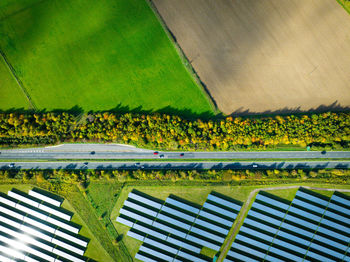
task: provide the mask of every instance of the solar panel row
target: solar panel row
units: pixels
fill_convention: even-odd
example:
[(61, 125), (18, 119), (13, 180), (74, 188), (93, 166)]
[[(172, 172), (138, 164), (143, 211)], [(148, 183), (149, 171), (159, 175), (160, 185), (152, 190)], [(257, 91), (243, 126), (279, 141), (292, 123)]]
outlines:
[[(233, 261), (281, 261), (285, 260), (292, 261), (346, 261), (349, 259), (345, 252), (349, 249), (350, 237), (349, 239), (350, 229), (349, 224), (344, 222), (347, 219), (346, 214), (347, 210), (344, 206), (339, 212), (336, 205), (342, 202), (341, 194), (336, 194), (337, 203), (332, 203), (325, 197), (302, 188), (297, 193), (290, 206), (265, 193), (257, 195), (256, 199), (235, 240), (225, 260), (226, 262)], [(332, 204), (330, 210), (327, 209), (328, 203)]]
[(22, 202), (14, 198), (0, 192), (0, 202), (10, 206), (19, 210), (25, 213), (27, 213), (33, 216), (46, 221), (63, 228), (67, 230), (77, 234), (79, 232), (79, 228), (74, 227), (69, 221), (63, 221), (59, 218), (54, 215), (53, 215), (48, 212)]
[[(52, 203), (57, 202), (55, 207), (47, 197), (40, 192), (34, 195), (44, 198), (42, 199), (28, 195), (23, 192), (16, 190), (11, 190), (8, 195), (0, 193), (0, 261), (51, 261), (55, 262), (62, 261), (72, 261), (83, 262), (87, 260), (83, 255), (88, 241), (77, 235), (79, 228), (70, 222), (71, 213), (59, 208), (60, 204), (58, 200), (52, 199)], [(55, 211), (53, 214), (49, 211)]]

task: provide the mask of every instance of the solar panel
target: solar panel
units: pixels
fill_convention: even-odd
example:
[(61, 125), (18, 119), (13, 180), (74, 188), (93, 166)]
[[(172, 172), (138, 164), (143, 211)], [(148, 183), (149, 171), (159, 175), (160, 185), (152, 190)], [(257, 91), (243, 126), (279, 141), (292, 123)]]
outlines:
[(220, 250), (220, 246), (207, 241), (199, 238), (195, 236), (191, 235), (187, 235), (186, 238), (187, 239), (194, 242), (206, 247), (210, 248), (214, 250), (218, 251)]
[(311, 213), (298, 208), (297, 207), (291, 206), (288, 212), (288, 214), (293, 215), (293, 213), (303, 217), (307, 219), (312, 220), (316, 223), (319, 223), (322, 217), (322, 215), (315, 215)]
[(139, 234), (135, 232), (134, 232), (132, 229), (128, 231), (127, 234), (129, 236), (136, 239), (141, 241), (143, 242), (145, 238), (144, 236)]
[(241, 207), (241, 206), (237, 204), (216, 196), (211, 194), (209, 194), (207, 198), (207, 200), (212, 200), (210, 201), (216, 202), (230, 209), (232, 209), (236, 211), (240, 211)]
[(158, 260), (155, 260), (147, 257), (138, 253), (135, 255), (136, 260), (137, 259), (145, 262), (158, 262)]
[(30, 195), (39, 199), (55, 206), (60, 207), (61, 205), (61, 201), (56, 200), (45, 195), (36, 191), (32, 190), (29, 191), (29, 195)]
[(203, 210), (202, 209), (199, 213), (199, 215), (206, 218), (216, 222), (230, 228), (233, 224), (234, 223), (226, 219), (220, 217), (216, 215)]
[(350, 207), (349, 209), (342, 206), (335, 204), (337, 203), (331, 202), (330, 202), (328, 206), (328, 210), (330, 207), (330, 209), (335, 210), (338, 212), (339, 212), (348, 216), (350, 216)]
[[(294, 242), (307, 247), (309, 246), (310, 242), (309, 240), (301, 238), (295, 235), (284, 231), (284, 229), (282, 229), (278, 231), (277, 236), (279, 236)], [(312, 235), (311, 236), (312, 238)]]
[(336, 241), (330, 240), (329, 238), (323, 237), (319, 235), (315, 234), (313, 239), (317, 240), (326, 244), (327, 245), (332, 247), (332, 246), (339, 249), (344, 251), (345, 252), (348, 248), (348, 246), (342, 244)]
[[(271, 246), (268, 255), (265, 257), (271, 257), (271, 253), (275, 253), (277, 255), (282, 256), (282, 257), (287, 259), (287, 261), (300, 261), (300, 262), (304, 261), (303, 257), (299, 257), (290, 253), (285, 251), (278, 248), (272, 247)], [(273, 259), (276, 261), (276, 258)]]
[(299, 198), (305, 199), (318, 204), (326, 207), (327, 206), (329, 201), (323, 199), (315, 196), (311, 194), (309, 194), (305, 192), (298, 190), (296, 194), (296, 198), (301, 197)]
[(68, 214), (60, 211), (56, 209), (56, 207), (48, 203), (47, 204), (39, 203), (42, 202), (40, 199), (36, 199), (24, 193), (19, 193), (20, 191), (15, 192), (11, 191), (8, 191), (8, 195), (12, 197), (29, 205), (33, 206), (37, 208), (45, 211), (63, 219), (68, 221), (71, 219), (71, 215)]
[(138, 224), (134, 224), (133, 228), (134, 228), (140, 231), (146, 233), (144, 234), (148, 234), (160, 239), (165, 240), (166, 240), (167, 236), (168, 235), (165, 235), (154, 230)]
[(150, 216), (156, 217), (157, 216), (157, 212), (154, 211), (150, 209), (140, 205), (127, 200), (124, 201), (124, 206), (126, 206), (132, 209), (137, 210), (140, 212), (141, 212)]
[(339, 195), (337, 195), (336, 193), (332, 195), (331, 200), (335, 201), (345, 206), (347, 206), (348, 209), (350, 209), (350, 200), (347, 199)]
[[(271, 242), (273, 241), (274, 237), (272, 236), (267, 235), (262, 232), (260, 232), (250, 228), (242, 226), (239, 232), (243, 232), (252, 236), (254, 236), (258, 238), (262, 239), (266, 241)], [(272, 232), (270, 232), (273, 234), (276, 234)]]
[(163, 224), (157, 221), (156, 220), (153, 224), (153, 226), (157, 228), (165, 231), (177, 236), (184, 238), (186, 237), (186, 233), (183, 232), (175, 229), (169, 226)]
[(119, 216), (118, 216), (116, 220), (118, 222), (130, 227), (133, 227), (134, 223), (135, 222), (132, 222)]
[(153, 207), (157, 209), (161, 209), (162, 205), (162, 204), (159, 203), (142, 196), (136, 194), (132, 192), (130, 192), (128, 196), (128, 198), (134, 199), (149, 206)]
[(163, 243), (159, 241), (154, 240), (146, 237), (144, 240), (144, 243), (146, 243), (157, 248), (162, 249), (166, 251), (175, 255), (176, 255), (180, 247), (176, 248), (170, 246)]
[[(291, 251), (295, 253), (299, 253), (299, 257), (303, 258), (304, 256), (304, 255), (308, 249), (307, 245), (305, 248), (297, 246), (298, 245), (292, 244), (290, 243), (277, 238), (275, 238), (273, 242), (274, 245), (278, 245), (290, 250)], [(277, 254), (279, 254), (278, 251)], [(298, 260), (297, 258), (296, 260)]]
[(349, 235), (350, 233), (350, 228), (342, 225), (340, 224), (327, 219), (324, 216), (321, 221), (321, 225), (326, 225), (332, 228), (336, 229), (340, 231), (341, 231), (345, 232), (343, 233)]
[(174, 199), (170, 197), (169, 196), (166, 200), (166, 204), (167, 203), (171, 204), (177, 207), (192, 213), (196, 214), (200, 211), (199, 209), (192, 206), (179, 201)]
[(168, 242), (182, 247), (183, 248), (187, 249), (196, 253), (200, 253), (201, 249), (202, 248), (199, 248), (186, 242), (184, 241), (186, 240), (182, 240), (176, 239), (175, 238), (171, 236), (170, 235), (167, 239)]
[(146, 247), (143, 244), (138, 251), (142, 251), (155, 257), (168, 261), (172, 261), (173, 259), (173, 257), (166, 255), (160, 252), (150, 248)]
[[(265, 253), (252, 248), (246, 246), (238, 243), (234, 243), (233, 247), (236, 249), (240, 250), (240, 251), (245, 253), (250, 254), (258, 258), (264, 259), (265, 255)], [(251, 239), (249, 238), (241, 238), (244, 239), (246, 241), (251, 241)], [(262, 246), (263, 249), (266, 246)], [(256, 243), (259, 244), (260, 242)], [(268, 249), (267, 247), (266, 250)], [(238, 238), (238, 235), (237, 236)]]
[(324, 213), (325, 209), (323, 208), (321, 208), (315, 205), (313, 205), (307, 202), (295, 198), (293, 201), (293, 204), (297, 205), (306, 209), (319, 213), (321, 216)]
[(225, 216), (231, 220), (234, 220), (237, 216), (237, 214), (233, 212), (231, 212), (227, 210), (214, 205), (207, 202), (205, 202), (203, 206), (203, 207), (213, 211), (217, 213)]
[(279, 226), (281, 224), (281, 220), (278, 220), (266, 215), (262, 214), (251, 209), (248, 213), (248, 215), (259, 219), (267, 222), (271, 224)]
[(285, 216), (285, 212), (282, 212), (273, 208), (263, 205), (257, 202), (253, 202), (255, 203), (251, 206), (257, 209), (261, 210), (273, 215), (278, 216), (281, 220)]
[(143, 216), (127, 210), (122, 208), (120, 211), (120, 214), (123, 214), (129, 217), (133, 218), (138, 221), (141, 221), (147, 224), (152, 225), (153, 222), (154, 221)]
[(331, 235), (331, 236), (340, 240), (344, 242), (350, 242), (350, 238), (343, 235), (330, 230), (325, 228), (321, 226), (320, 226), (317, 231), (318, 232), (325, 233), (323, 234)]
[(340, 222), (341, 222), (345, 224), (350, 224), (350, 218), (349, 218), (345, 215), (341, 213), (339, 215), (339, 212), (335, 212), (333, 209), (327, 208), (327, 209), (324, 214), (325, 217), (328, 217)]
[(196, 234), (202, 235), (206, 237), (211, 239), (220, 243), (223, 243), (225, 239), (225, 238), (220, 237), (214, 234), (208, 232), (204, 230), (198, 228), (194, 226), (191, 228), (191, 232), (198, 233)]
[(165, 221), (169, 223), (182, 228), (186, 230), (189, 230), (191, 227), (191, 225), (169, 217), (170, 216), (167, 216), (163, 213), (164, 214), (160, 213), (159, 213), (157, 217), (157, 219), (160, 219)]
[(223, 262), (234, 262), (238, 259), (242, 261), (260, 262), (260, 260), (258, 260), (252, 259), (252, 258), (236, 252), (232, 250), (229, 250), (228, 253), (228, 257), (229, 255), (232, 259), (227, 258), (223, 260), (225, 261)]
[(283, 229), (289, 230), (293, 232), (297, 233), (306, 237), (312, 238), (314, 234), (314, 232), (312, 229), (310, 233), (310, 231), (304, 230), (289, 223), (289, 221), (284, 221), (284, 223), (282, 223), (280, 227)]
[(285, 220), (294, 222), (295, 223), (302, 225), (308, 228), (313, 231), (316, 231), (318, 227), (318, 225), (313, 223), (307, 222), (306, 220), (300, 219), (294, 216), (293, 216), (289, 213), (288, 213), (285, 218)]
[(185, 258), (191, 261), (202, 262), (208, 262), (208, 260), (205, 260), (193, 255), (187, 253), (181, 250), (178, 252), (178, 256)]
[(270, 205), (277, 207), (281, 209), (288, 210), (289, 206), (289, 205), (285, 203), (274, 199), (261, 194), (257, 194), (256, 199), (264, 202), (269, 204)]
[(313, 248), (317, 250), (318, 251), (329, 254), (330, 255), (337, 258), (338, 259), (342, 259), (344, 255), (345, 254), (342, 254), (332, 249), (328, 248), (323, 245), (322, 246), (317, 244), (313, 242), (310, 244), (310, 248)]
[(171, 214), (184, 220), (186, 220), (190, 222), (192, 222), (196, 219), (194, 218), (196, 217), (188, 215), (184, 213), (170, 207), (164, 206), (163, 206), (161, 210)]
[(224, 228), (213, 224), (198, 218), (196, 218), (196, 221), (195, 219), (194, 223), (210, 229), (212, 230), (220, 233), (226, 235), (228, 234), (229, 230), (228, 230)]

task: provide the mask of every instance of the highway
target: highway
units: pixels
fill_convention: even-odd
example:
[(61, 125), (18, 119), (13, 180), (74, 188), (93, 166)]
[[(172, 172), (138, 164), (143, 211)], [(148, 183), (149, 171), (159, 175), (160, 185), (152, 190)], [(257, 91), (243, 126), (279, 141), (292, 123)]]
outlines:
[(205, 159), (235, 159), (233, 160), (248, 159), (264, 160), (271, 159), (296, 159), (300, 160), (315, 159), (350, 159), (350, 151), (332, 151), (328, 152), (324, 151), (258, 151), (242, 152), (238, 151), (232, 152), (162, 152), (160, 151), (155, 154), (152, 150), (139, 149), (131, 146), (111, 144), (64, 144), (56, 146), (39, 148), (23, 149), (16, 149), (0, 150), (0, 160), (13, 160), (17, 159), (22, 160), (63, 160), (74, 159), (79, 160), (89, 159), (94, 160), (102, 159), (106, 160), (119, 159), (158, 159), (162, 158), (167, 159), (184, 159), (188, 160)]
[(216, 170), (225, 169), (284, 169), (327, 168), (350, 168), (350, 161), (293, 161), (287, 162), (281, 161), (271, 162), (273, 161), (265, 162), (211, 162), (155, 162), (157, 161), (149, 162), (92, 162), (57, 161), (53, 162), (0, 162), (0, 169), (122, 169), (120, 170), (127, 169), (134, 170), (139, 169), (143, 170), (172, 169), (218, 169)]

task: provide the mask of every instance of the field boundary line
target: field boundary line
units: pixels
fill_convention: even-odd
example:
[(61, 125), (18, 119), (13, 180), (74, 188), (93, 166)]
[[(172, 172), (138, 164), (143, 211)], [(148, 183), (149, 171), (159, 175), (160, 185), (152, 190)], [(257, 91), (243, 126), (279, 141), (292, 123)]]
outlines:
[(15, 80), (17, 84), (25, 96), (28, 102), (30, 107), (36, 111), (37, 111), (37, 107), (36, 106), (32, 100), (28, 92), (24, 86), (23, 82), (21, 81), (17, 75), (15, 70), (12, 65), (7, 58), (4, 52), (0, 49), (0, 55), (7, 66), (8, 70), (11, 72), (12, 76)]
[(217, 104), (215, 100), (211, 94), (209, 90), (199, 76), (181, 47), (177, 41), (176, 37), (175, 36), (167, 25), (165, 21), (158, 10), (156, 6), (153, 2), (152, 0), (148, 0), (145, 2), (147, 2), (160, 23), (162, 27), (172, 44), (175, 48), (186, 70), (198, 85), (209, 101), (209, 103), (212, 108), (216, 114), (221, 112), (219, 109)]
[(311, 190), (333, 191), (346, 192), (350, 192), (350, 189), (323, 188), (308, 186), (300, 186), (299, 185), (295, 186), (273, 187), (267, 188), (259, 188), (255, 189), (249, 194), (248, 198), (241, 209), (239, 213), (239, 218), (236, 219), (234, 228), (232, 233), (230, 237), (219, 256), (217, 260), (218, 262), (222, 262), (224, 258), (225, 258), (227, 254), (229, 249), (230, 249), (235, 237), (237, 236), (236, 232), (241, 226), (241, 224), (242, 220), (246, 217), (244, 217), (250, 204), (250, 203), (255, 195), (260, 191), (271, 191), (276, 190), (291, 189), (298, 188), (302, 187)]

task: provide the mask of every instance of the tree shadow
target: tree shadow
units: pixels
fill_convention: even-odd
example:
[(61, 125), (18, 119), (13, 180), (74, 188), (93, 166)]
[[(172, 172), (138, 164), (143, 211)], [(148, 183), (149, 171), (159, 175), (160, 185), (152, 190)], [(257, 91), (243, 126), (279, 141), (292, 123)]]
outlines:
[(315, 108), (313, 108), (306, 110), (302, 110), (300, 106), (293, 108), (291, 108), (287, 107), (276, 110), (268, 110), (261, 112), (252, 111), (249, 109), (240, 108), (230, 114), (230, 116), (244, 116), (263, 117), (281, 115), (281, 116), (286, 115), (294, 114), (295, 115), (302, 115), (307, 114), (307, 115), (315, 113), (336, 112), (350, 112), (350, 106), (343, 106), (339, 104), (337, 100), (332, 103), (328, 105), (321, 105)]

